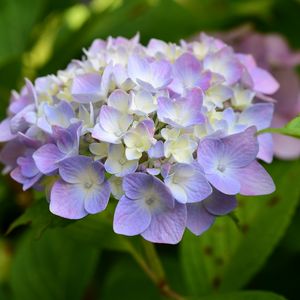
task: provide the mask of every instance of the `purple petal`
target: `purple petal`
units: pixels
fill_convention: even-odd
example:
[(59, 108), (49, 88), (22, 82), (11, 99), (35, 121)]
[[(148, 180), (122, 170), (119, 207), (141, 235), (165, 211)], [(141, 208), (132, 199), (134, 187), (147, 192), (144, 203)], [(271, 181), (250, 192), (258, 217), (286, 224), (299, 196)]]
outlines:
[(56, 170), (58, 167), (57, 163), (66, 155), (60, 151), (56, 145), (52, 144), (46, 144), (34, 152), (33, 157), (35, 163), (38, 169), (44, 174), (48, 174)]
[(224, 77), (227, 84), (231, 85), (237, 82), (241, 77), (243, 69), (241, 64), (228, 47), (224, 47), (216, 53), (210, 54), (205, 57), (203, 63), (205, 68)]
[(193, 233), (198, 236), (200, 235), (208, 229), (209, 229), (214, 222), (215, 218), (215, 216), (214, 216), (207, 211), (202, 202), (199, 203), (187, 204), (187, 228)]
[(27, 156), (25, 157), (20, 157), (17, 159), (17, 163), (20, 167), (22, 175), (29, 178), (36, 176), (39, 172), (33, 159), (32, 156)]
[(228, 159), (231, 167), (242, 167), (247, 165), (254, 160), (257, 155), (259, 148), (256, 136), (255, 135), (256, 130), (255, 127), (249, 127), (243, 132), (228, 136), (222, 139), (224, 146), (224, 154), (223, 152), (224, 157)]
[(81, 129), (81, 127), (82, 129), (80, 121), (79, 123), (75, 123), (70, 125), (67, 129), (56, 126), (52, 127), (53, 132), (53, 136), (56, 141), (59, 150), (64, 153), (69, 155), (75, 155), (78, 153), (79, 147), (79, 142)]
[(133, 200), (129, 199), (124, 195), (119, 201), (115, 211), (114, 217), (113, 228), (116, 233), (122, 234), (130, 236), (136, 235), (141, 233), (146, 230), (149, 226), (151, 221), (151, 214), (149, 210), (143, 204), (141, 200)]
[[(104, 210), (107, 206), (109, 199), (111, 190), (108, 181), (104, 181), (106, 182), (99, 184), (99, 183), (94, 187), (91, 190), (91, 192), (87, 192), (85, 199), (85, 209), (88, 213), (93, 214), (98, 213)], [(101, 167), (102, 171), (103, 167)]]
[(206, 199), (202, 202), (204, 206), (208, 212), (214, 215), (225, 215), (229, 213), (237, 207), (237, 201), (235, 196), (228, 195), (224, 194), (217, 190), (214, 190), (212, 194)]
[(23, 190), (25, 191), (32, 187), (33, 186), (41, 179), (42, 175), (43, 174), (39, 173), (36, 175), (32, 177), (27, 177), (22, 175), (21, 168), (19, 167), (17, 167), (10, 173), (11, 177), (16, 181), (21, 184), (23, 184)]
[(238, 171), (237, 170), (231, 171), (233, 170), (227, 170), (223, 172), (219, 171), (218, 171), (214, 174), (206, 174), (206, 177), (211, 184), (217, 189), (225, 194), (232, 195), (238, 194), (240, 191), (241, 187), (238, 179), (239, 179), (236, 175)]
[(10, 129), (12, 134), (15, 134), (19, 132), (19, 131), (24, 132), (28, 127), (28, 123), (26, 120), (26, 114), (34, 110), (34, 105), (32, 104), (33, 105), (29, 105), (24, 108), (17, 114), (11, 118), (10, 123)]
[(1, 150), (0, 155), (0, 162), (6, 165), (5, 172), (5, 174), (9, 172), (14, 168), (17, 166), (17, 159), (18, 157), (23, 155), (26, 149), (24, 145), (18, 140), (14, 139), (5, 144)]
[(131, 79), (136, 82), (138, 78), (139, 79), (142, 80), (146, 82), (150, 79), (150, 75), (151, 71), (150, 68), (150, 64), (146, 59), (133, 55), (134, 56), (130, 56), (128, 60), (128, 74)]
[(169, 188), (174, 198), (181, 203), (185, 203), (198, 202), (208, 197), (212, 193), (212, 189), (200, 168), (195, 166), (184, 164), (176, 164), (171, 170), (169, 174), (165, 179), (165, 183)]
[(273, 159), (274, 148), (273, 145), (273, 139), (272, 134), (266, 133), (265, 133), (258, 136), (259, 150), (258, 155), (257, 153), (257, 158), (261, 159), (266, 162), (269, 163), (271, 163)]
[(60, 101), (57, 105), (51, 106), (52, 105), (45, 104), (44, 108), (44, 112), (46, 117), (47, 122), (52, 126), (56, 125), (61, 127), (66, 128), (70, 125), (70, 120), (75, 117), (75, 115), (72, 107), (68, 102), (64, 101)]
[(26, 86), (27, 90), (28, 97), (31, 101), (32, 102), (36, 105), (37, 108), (38, 106), (38, 100), (36, 91), (34, 86), (30, 80), (26, 78), (25, 81)]
[(170, 63), (165, 60), (162, 60), (158, 61), (154, 61), (151, 65), (151, 69), (152, 81), (150, 82), (152, 86), (156, 89), (160, 89), (166, 87), (171, 81), (171, 68)]
[(238, 178), (241, 184), (241, 188), (240, 193), (243, 195), (261, 195), (270, 194), (275, 191), (275, 186), (273, 181), (271, 177), (267, 172), (257, 161), (253, 161), (250, 165), (242, 169), (237, 171), (235, 176)]
[(148, 154), (150, 158), (160, 158), (164, 156), (164, 145), (163, 141), (158, 141), (148, 150)]
[(201, 65), (198, 59), (193, 55), (189, 53), (184, 53), (176, 60), (173, 66), (174, 68), (174, 73), (177, 78), (181, 81), (182, 81), (185, 87), (190, 88), (195, 86), (195, 84), (199, 77), (201, 69)]
[(152, 217), (150, 225), (142, 234), (145, 239), (151, 242), (157, 243), (176, 244), (181, 240), (185, 229), (187, 216), (186, 207), (184, 204), (175, 203), (175, 207), (171, 209), (166, 209), (157, 213), (152, 214)]
[(8, 119), (3, 120), (0, 124), (0, 142), (6, 142), (11, 140), (15, 138), (17, 136), (11, 132), (10, 125), (10, 119), (6, 118)]
[(239, 117), (239, 123), (251, 126), (256, 126), (257, 130), (261, 130), (266, 128), (270, 126), (271, 124), (272, 119), (274, 110), (274, 105), (271, 103), (258, 103), (251, 106), (242, 112)]
[(175, 127), (188, 127), (194, 125), (200, 124), (204, 122), (204, 118), (201, 112), (202, 104), (202, 93), (200, 89), (196, 88), (188, 92), (186, 98), (172, 99), (164, 97), (158, 98), (158, 116), (160, 120), (171, 125)]
[(132, 115), (125, 114), (116, 109), (112, 107), (106, 106), (102, 106), (99, 116), (100, 124), (96, 125), (92, 133), (93, 137), (100, 140), (112, 143), (120, 143), (120, 139), (125, 132), (126, 132), (132, 121)]
[(253, 87), (255, 91), (260, 92), (264, 94), (272, 94), (276, 92), (279, 88), (279, 84), (276, 80), (270, 73), (263, 69), (256, 67), (249, 71), (250, 74), (254, 84), (254, 87)]
[(123, 189), (127, 197), (131, 199), (142, 199), (144, 196), (145, 191), (147, 191), (147, 189), (151, 188), (153, 184), (153, 176), (142, 173), (133, 173), (135, 174), (130, 174), (124, 177), (123, 184)]
[(144, 89), (152, 91), (154, 89), (160, 89), (166, 87), (171, 81), (171, 69), (170, 65), (167, 61), (163, 60), (159, 61), (156, 61), (152, 63), (148, 62), (145, 58), (133, 55), (133, 56), (129, 57), (128, 64), (128, 74), (131, 79), (141, 85)]
[(80, 185), (67, 183), (62, 180), (58, 180), (53, 186), (51, 191), (50, 202), (50, 211), (54, 214), (65, 218), (72, 219), (80, 219), (84, 217), (88, 214), (84, 208), (84, 191)]
[(84, 176), (85, 172), (90, 165), (91, 167), (92, 161), (92, 159), (88, 157), (79, 155), (77, 156), (69, 157), (69, 158), (62, 160), (64, 161), (59, 162), (59, 173), (63, 180), (64, 180), (69, 183), (81, 183)]
[(71, 93), (75, 101), (79, 102), (80, 103), (86, 103), (99, 101), (101, 97), (101, 77), (99, 74), (95, 73), (90, 73), (88, 74), (78, 75), (74, 78), (73, 83), (71, 89)]
[(199, 163), (203, 168), (206, 172), (213, 172), (220, 157), (222, 157), (224, 152), (224, 143), (219, 139), (207, 138), (200, 142), (197, 152), (197, 159)]

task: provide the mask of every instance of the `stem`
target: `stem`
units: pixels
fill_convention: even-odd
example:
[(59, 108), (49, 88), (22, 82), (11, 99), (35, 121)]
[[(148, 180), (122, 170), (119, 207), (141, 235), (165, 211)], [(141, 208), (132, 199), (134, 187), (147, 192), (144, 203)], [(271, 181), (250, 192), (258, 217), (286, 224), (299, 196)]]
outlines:
[(165, 278), (165, 272), (162, 265), (158, 255), (156, 251), (155, 246), (151, 243), (145, 240), (142, 240), (142, 242), (146, 256), (148, 262), (151, 267), (156, 274), (158, 278), (163, 279)]
[(171, 299), (176, 300), (185, 300), (185, 298), (178, 294), (173, 290), (172, 290), (167, 281), (164, 270), (154, 245), (152, 243), (142, 240), (142, 243), (146, 257), (146, 262), (142, 255), (139, 254), (131, 244), (129, 248), (131, 254), (136, 261), (158, 288), (161, 294)]
[(141, 268), (155, 284), (156, 281), (156, 274), (151, 270), (146, 262), (143, 257), (135, 248), (130, 242), (126, 242), (128, 248), (127, 248), (129, 252), (137, 263)]

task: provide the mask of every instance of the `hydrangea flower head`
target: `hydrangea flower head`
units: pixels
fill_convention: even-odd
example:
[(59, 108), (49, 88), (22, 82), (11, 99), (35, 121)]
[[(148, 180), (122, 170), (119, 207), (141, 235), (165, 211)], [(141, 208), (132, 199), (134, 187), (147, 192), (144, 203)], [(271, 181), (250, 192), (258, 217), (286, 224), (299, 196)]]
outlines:
[(153, 39), (147, 46), (140, 45), (138, 35), (131, 39), (120, 38), (94, 41), (82, 60), (74, 60), (63, 70), (54, 75), (37, 78), (33, 85), (28, 79), (20, 93), (12, 92), (7, 118), (0, 123), (0, 141), (4, 143), (1, 152), (0, 160), (5, 165), (4, 172), (8, 173), (26, 189), (37, 186), (49, 189), (46, 178), (52, 176), (49, 208), (53, 214), (70, 219), (79, 219), (105, 210), (111, 196), (118, 200), (114, 216), (113, 227), (116, 233), (127, 235), (140, 235), (151, 242), (176, 244), (180, 241), (186, 228), (198, 235), (210, 227), (217, 216), (227, 214), (237, 206), (235, 195), (259, 195), (272, 193), (275, 188), (272, 179), (257, 160), (272, 162), (273, 149), (271, 136), (267, 134), (257, 137), (255, 132), (271, 125), (274, 104), (267, 102), (263, 104), (261, 99), (267, 99), (278, 87), (276, 80), (266, 71), (260, 68), (251, 56), (234, 52), (232, 48), (217, 39), (202, 35), (200, 41), (188, 43), (184, 41), (177, 45)]

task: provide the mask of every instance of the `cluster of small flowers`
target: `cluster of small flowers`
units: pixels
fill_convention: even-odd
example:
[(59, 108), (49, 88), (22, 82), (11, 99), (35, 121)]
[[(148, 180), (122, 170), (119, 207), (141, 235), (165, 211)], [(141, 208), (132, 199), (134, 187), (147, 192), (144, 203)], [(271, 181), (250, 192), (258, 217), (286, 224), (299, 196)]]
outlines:
[(113, 226), (116, 233), (132, 236), (139, 234), (151, 242), (166, 243), (176, 243), (180, 241), (186, 227), (198, 235), (209, 228), (216, 216), (227, 214), (237, 206), (235, 194), (256, 195), (272, 193), (275, 187), (270, 176), (258, 162), (258, 158), (270, 163), (272, 159), (272, 139), (270, 134), (256, 135), (256, 131), (270, 126), (273, 113), (272, 95), (278, 88), (278, 83), (269, 73), (257, 66), (252, 56), (234, 53), (231, 48), (219, 40), (202, 34), (200, 41), (188, 43), (183, 40), (179, 46), (152, 39), (146, 47), (141, 45), (137, 36), (129, 40), (121, 37), (94, 41), (82, 60), (74, 60), (63, 70), (54, 75), (37, 78), (34, 85), (28, 79), (20, 94), (13, 91), (7, 117), (0, 125), (0, 141), (5, 142), (0, 157), (5, 166), (4, 172), (10, 172), (12, 178), (23, 185), (24, 191), (30, 187), (43, 188), (49, 192), (50, 212), (64, 218), (77, 219), (103, 211), (107, 205), (111, 194), (119, 200), (115, 210)]
[[(295, 67), (300, 67), (300, 50), (295, 51), (291, 49), (283, 36), (277, 34), (263, 34), (255, 31), (250, 27), (246, 25), (237, 28), (231, 31), (218, 34), (218, 36), (232, 46), (236, 51), (250, 53), (261, 67), (271, 72), (280, 85), (280, 87), (273, 96), (277, 101), (272, 122), (271, 127), (282, 127), (300, 114), (300, 78)], [(281, 159), (296, 159), (300, 157), (300, 141), (298, 139), (283, 135), (273, 135), (274, 147), (274, 155)]]

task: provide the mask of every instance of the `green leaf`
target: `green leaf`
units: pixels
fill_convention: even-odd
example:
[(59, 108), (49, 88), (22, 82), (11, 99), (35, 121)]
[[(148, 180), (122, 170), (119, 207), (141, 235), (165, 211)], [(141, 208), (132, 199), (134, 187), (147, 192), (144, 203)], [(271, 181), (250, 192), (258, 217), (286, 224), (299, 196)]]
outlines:
[[(279, 295), (270, 292), (256, 291), (244, 291), (240, 292), (237, 292), (225, 294), (221, 294), (204, 297), (201, 297), (201, 300), (285, 300), (285, 298)], [(197, 298), (191, 298), (188, 300), (197, 300)]]
[[(120, 259), (116, 259), (106, 275), (100, 288), (100, 292), (99, 299), (104, 300), (139, 300), (141, 299), (146, 300), (161, 299), (159, 292), (157, 288), (136, 264), (129, 257), (125, 257)], [(124, 271), (126, 270), (131, 270), (128, 272)]]
[(274, 162), (269, 169), (274, 179), (277, 189), (274, 194), (260, 197), (240, 197), (239, 202), (239, 206), (236, 212), (239, 222), (239, 227), (228, 217), (219, 217), (212, 228), (199, 237), (187, 232), (181, 245), (181, 259), (187, 287), (191, 294), (196, 295), (205, 295), (215, 291), (231, 291), (239, 289), (244, 286), (261, 267), (276, 245), (282, 236), (289, 224), (298, 202), (300, 193), (300, 188), (294, 179), (298, 178), (299, 170), (299, 162), (295, 163), (281, 162)]
[(63, 229), (69, 236), (78, 242), (90, 245), (97, 248), (104, 248), (113, 250), (126, 251), (130, 251), (131, 247), (130, 241), (135, 240), (135, 238), (128, 238), (117, 234), (113, 232), (112, 225), (112, 218), (108, 218), (104, 211), (103, 213), (98, 214), (94, 215), (90, 215), (67, 226)]
[(298, 116), (292, 120), (283, 127), (281, 128), (270, 128), (264, 129), (258, 132), (257, 134), (270, 133), (280, 134), (298, 138), (300, 138), (300, 116)]
[(13, 260), (11, 278), (11, 287), (15, 300), (30, 300), (34, 299), (45, 300), (65, 300), (67, 299), (78, 300), (82, 299), (84, 293), (97, 265), (99, 251), (96, 250), (83, 244), (76, 243), (63, 232), (59, 229), (50, 229), (38, 240), (34, 239), (31, 234), (26, 235), (18, 246)]
[(36, 201), (18, 218), (11, 224), (7, 232), (9, 234), (16, 228), (23, 225), (31, 225), (34, 229), (37, 238), (40, 237), (43, 232), (49, 227), (61, 226), (65, 226), (73, 221), (61, 218), (52, 214), (49, 210), (49, 205), (45, 199), (41, 199)]
[(0, 41), (1, 39), (0, 48), (0, 66), (5, 62), (10, 60), (15, 57), (20, 56), (25, 49), (28, 44), (28, 41), (30, 37), (31, 31), (35, 23), (41, 14), (43, 8), (46, 1), (42, 0), (2, 0), (0, 3)]
[(112, 225), (112, 214), (113, 204), (108, 206), (107, 210), (101, 213), (93, 215), (90, 215), (80, 220), (70, 220), (62, 218), (52, 214), (49, 210), (49, 203), (44, 199), (40, 199), (35, 202), (27, 209), (23, 215), (22, 215), (11, 224), (8, 230), (8, 234), (18, 227), (24, 225), (30, 225), (34, 232), (36, 238), (40, 238), (45, 231), (47, 229), (55, 227), (63, 227), (62, 230), (74, 240), (94, 247), (98, 249), (103, 248), (124, 251), (130, 251), (132, 247), (130, 241), (135, 241), (135, 238), (126, 238), (113, 232)]

